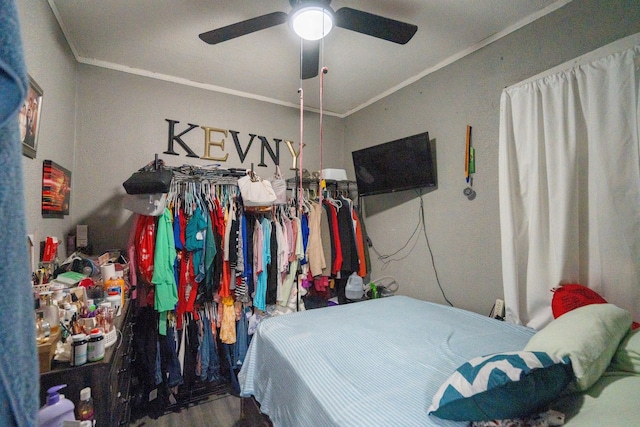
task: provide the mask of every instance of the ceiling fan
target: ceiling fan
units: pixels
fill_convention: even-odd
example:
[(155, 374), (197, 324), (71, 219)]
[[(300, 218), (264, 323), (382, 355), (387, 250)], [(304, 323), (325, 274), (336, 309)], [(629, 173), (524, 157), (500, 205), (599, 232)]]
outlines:
[[(334, 12), (330, 6), (331, 0), (288, 0), (293, 10), (288, 14), (281, 11), (277, 11), (199, 34), (199, 38), (209, 44), (216, 44), (258, 31), (288, 22), (291, 27), (302, 37), (302, 48), (301, 79), (313, 78), (318, 75), (320, 43), (320, 39), (327, 35), (334, 26), (343, 28), (399, 44), (406, 44), (417, 31), (417, 26), (366, 12), (346, 7), (341, 8)], [(312, 13), (320, 17), (316, 24), (307, 22), (300, 25), (296, 23), (298, 19), (309, 17)], [(315, 34), (311, 35), (301, 34), (301, 30), (315, 29), (319, 31)]]

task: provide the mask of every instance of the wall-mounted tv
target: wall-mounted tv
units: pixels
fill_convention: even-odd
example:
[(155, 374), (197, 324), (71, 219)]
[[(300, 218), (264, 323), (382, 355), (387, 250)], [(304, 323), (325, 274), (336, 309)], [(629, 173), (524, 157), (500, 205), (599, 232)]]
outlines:
[(437, 187), (436, 157), (432, 151), (428, 131), (412, 136), (403, 138), (352, 152), (355, 173), (359, 196), (365, 196), (400, 191), (418, 188)]

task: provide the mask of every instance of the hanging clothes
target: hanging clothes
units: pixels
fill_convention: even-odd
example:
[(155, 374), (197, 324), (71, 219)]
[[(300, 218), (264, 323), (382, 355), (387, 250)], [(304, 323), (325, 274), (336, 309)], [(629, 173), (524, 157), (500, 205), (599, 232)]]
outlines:
[(311, 203), (310, 207), (308, 227), (309, 225), (309, 232), (308, 243), (306, 251), (309, 262), (309, 266), (312, 276), (320, 276), (326, 269), (326, 262), (323, 249), (322, 230), (321, 225), (323, 208), (317, 203)]
[(174, 273), (174, 261), (176, 257), (175, 245), (173, 236), (172, 217), (171, 212), (166, 207), (163, 215), (159, 218), (154, 255), (154, 267), (152, 281), (155, 288), (155, 308), (160, 314), (159, 333), (166, 336), (166, 318), (167, 312), (174, 309), (178, 301), (177, 290)]
[(337, 211), (338, 227), (341, 245), (342, 257), (343, 261), (340, 269), (343, 273), (342, 276), (347, 277), (359, 269), (359, 261), (353, 224), (350, 201), (343, 198), (338, 199), (341, 203), (341, 207)]
[(151, 216), (138, 215), (138, 220), (136, 226), (136, 235), (135, 239), (136, 251), (136, 262), (140, 277), (144, 282), (148, 284), (152, 282), (153, 274), (156, 237), (156, 218)]
[(205, 275), (204, 262), (204, 254), (206, 231), (208, 222), (207, 217), (203, 214), (202, 209), (198, 207), (187, 223), (185, 235), (186, 240), (185, 249), (192, 253), (192, 261), (195, 274), (196, 274), (195, 281), (199, 283), (203, 280)]
[(215, 311), (215, 305), (211, 304), (206, 304), (205, 308), (200, 313), (199, 331), (200, 343), (199, 351), (200, 369), (199, 377), (202, 381), (215, 382), (219, 382), (223, 380), (220, 368), (220, 362), (215, 330), (216, 330)]
[[(237, 388), (236, 374), (242, 365), (249, 343), (250, 320), (269, 315), (273, 309), (280, 314), (302, 311), (308, 308), (327, 306), (328, 299), (337, 295), (340, 302), (344, 302), (344, 284), (350, 271), (366, 272), (368, 267), (364, 227), (350, 199), (326, 197), (323, 202), (310, 200), (308, 192), (299, 209), (282, 205), (269, 210), (246, 210), (235, 196), (237, 189), (236, 181), (217, 184), (202, 175), (199, 168), (196, 174), (185, 176), (178, 175), (167, 197), (168, 209), (160, 218), (136, 219), (133, 235), (136, 257), (135, 261), (142, 261), (145, 251), (154, 255), (145, 259), (140, 270), (140, 290), (151, 290), (152, 303), (161, 311), (152, 320), (154, 328), (149, 337), (149, 357), (144, 359), (150, 366), (151, 382), (171, 388), (178, 386), (192, 388), (198, 381), (216, 383), (229, 380)], [(221, 368), (226, 359), (228, 370)], [(148, 332), (139, 331), (141, 339)]]
[(256, 221), (256, 230), (254, 233), (255, 251), (254, 255), (256, 262), (256, 268), (260, 268), (256, 273), (256, 284), (254, 300), (254, 306), (262, 311), (266, 310), (266, 296), (267, 284), (268, 266), (271, 262), (271, 225), (270, 220), (266, 218), (262, 218), (260, 222)]
[(343, 254), (341, 244), (338, 222), (337, 209), (332, 203), (325, 199), (323, 202), (326, 213), (328, 218), (330, 230), (332, 262), (331, 273), (334, 276), (338, 275), (342, 267), (343, 257), (342, 259)]
[(265, 299), (266, 305), (272, 305), (276, 303), (277, 299), (278, 276), (280, 276), (278, 269), (278, 246), (276, 226), (277, 220), (270, 224), (270, 235), (268, 252), (269, 250), (269, 259), (267, 265), (266, 292)]
[(222, 318), (220, 328), (220, 338), (222, 343), (227, 344), (234, 344), (236, 341), (236, 317), (233, 297), (224, 297), (222, 300), (222, 306), (223, 310), (221, 314)]
[(366, 232), (364, 224), (356, 207), (354, 206), (352, 210), (352, 214), (355, 225), (356, 241), (359, 263), (359, 268), (357, 272), (360, 277), (364, 278), (370, 276), (371, 268), (368, 247), (366, 239)]

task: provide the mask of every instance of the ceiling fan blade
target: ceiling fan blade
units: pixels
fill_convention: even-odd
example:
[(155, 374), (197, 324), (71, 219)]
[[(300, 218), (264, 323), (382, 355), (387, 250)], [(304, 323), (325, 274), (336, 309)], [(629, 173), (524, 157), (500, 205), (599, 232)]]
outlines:
[(396, 43), (401, 44), (405, 44), (411, 39), (418, 29), (416, 25), (406, 23), (366, 12), (353, 9), (348, 7), (344, 7), (336, 11), (336, 26)]
[(206, 32), (199, 34), (200, 39), (209, 44), (216, 44), (254, 32), (275, 26), (286, 22), (288, 18), (288, 14), (281, 11), (277, 11), (233, 24)]
[(318, 76), (320, 45), (320, 40), (312, 41), (304, 40), (303, 38), (302, 51), (301, 79), (308, 79)]

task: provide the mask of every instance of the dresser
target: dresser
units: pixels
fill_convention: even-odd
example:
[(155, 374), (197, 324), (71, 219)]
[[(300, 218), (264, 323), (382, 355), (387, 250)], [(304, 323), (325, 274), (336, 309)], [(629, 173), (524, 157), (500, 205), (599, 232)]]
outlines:
[(47, 389), (56, 385), (64, 384), (68, 385), (59, 392), (75, 403), (77, 409), (81, 389), (87, 387), (91, 388), (97, 427), (120, 426), (128, 426), (131, 410), (129, 393), (131, 378), (131, 364), (133, 331), (133, 309), (131, 300), (127, 300), (120, 316), (116, 318), (115, 326), (118, 330), (116, 342), (106, 349), (104, 359), (96, 362), (89, 362), (82, 366), (72, 367), (67, 363), (53, 362), (52, 369), (40, 375), (40, 398), (41, 406), (46, 403)]

